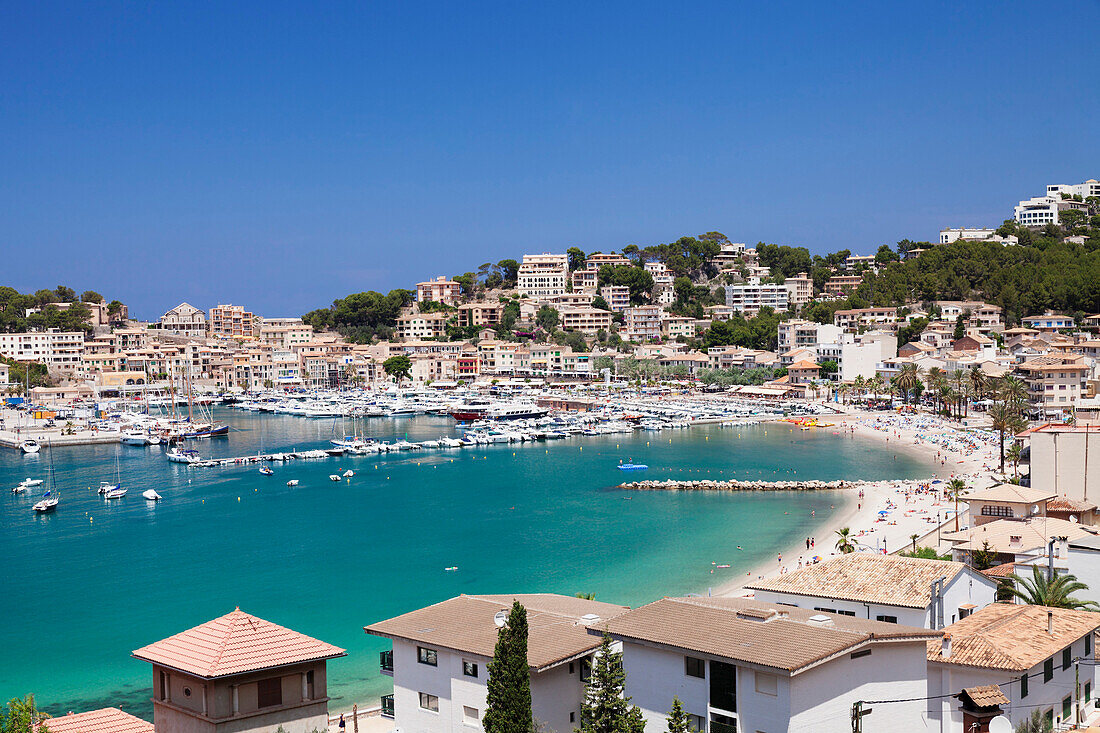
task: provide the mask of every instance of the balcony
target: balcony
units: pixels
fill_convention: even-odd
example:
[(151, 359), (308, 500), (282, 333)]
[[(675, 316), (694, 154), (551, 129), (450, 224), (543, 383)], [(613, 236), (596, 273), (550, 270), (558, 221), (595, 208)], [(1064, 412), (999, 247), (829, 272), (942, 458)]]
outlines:
[(381, 696), (381, 716), (392, 719), (394, 718), (394, 698), (393, 694), (390, 694)]
[(387, 650), (379, 652), (380, 664), (380, 672), (392, 676), (393, 670), (393, 654), (392, 650)]
[(727, 723), (711, 720), (709, 725), (710, 733), (738, 733), (736, 722), (731, 723)]

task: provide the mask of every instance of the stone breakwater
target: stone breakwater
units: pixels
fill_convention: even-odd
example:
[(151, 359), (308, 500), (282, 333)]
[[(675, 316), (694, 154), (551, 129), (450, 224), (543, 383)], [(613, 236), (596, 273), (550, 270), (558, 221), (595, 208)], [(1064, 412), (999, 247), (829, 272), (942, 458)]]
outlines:
[(884, 483), (882, 482), (855, 480), (822, 481), (818, 480), (788, 481), (746, 481), (730, 480), (722, 481), (704, 480), (682, 481), (673, 480), (659, 481), (654, 480), (633, 482), (620, 484), (618, 488), (632, 490), (704, 490), (727, 491), (804, 491), (850, 489)]

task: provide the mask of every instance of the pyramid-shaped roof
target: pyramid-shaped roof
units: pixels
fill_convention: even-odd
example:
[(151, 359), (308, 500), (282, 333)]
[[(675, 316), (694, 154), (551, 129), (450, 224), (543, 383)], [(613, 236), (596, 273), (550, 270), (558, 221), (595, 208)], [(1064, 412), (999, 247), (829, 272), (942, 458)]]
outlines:
[(233, 612), (134, 651), (133, 656), (139, 659), (175, 669), (204, 678), (215, 678), (285, 665), (344, 656), (345, 650), (272, 623), (246, 613), (237, 608)]

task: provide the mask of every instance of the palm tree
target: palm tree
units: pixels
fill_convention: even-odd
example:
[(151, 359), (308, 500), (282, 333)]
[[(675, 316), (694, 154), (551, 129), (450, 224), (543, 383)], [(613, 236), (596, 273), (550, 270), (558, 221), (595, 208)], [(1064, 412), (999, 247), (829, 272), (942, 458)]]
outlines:
[(903, 364), (896, 378), (898, 387), (904, 394), (906, 402), (909, 402), (917, 387), (921, 381), (919, 371), (917, 365), (911, 362)]
[(856, 548), (853, 540), (851, 536), (851, 531), (849, 527), (845, 527), (836, 531), (837, 538), (836, 545), (836, 549), (842, 553), (846, 554), (854, 552)]
[(1019, 476), (1018, 469), (1018, 465), (1022, 457), (1023, 448), (1017, 443), (1013, 443), (1006, 452), (1006, 456), (1013, 465), (1014, 473), (1014, 478), (1018, 480)]
[(957, 369), (952, 375), (952, 385), (956, 396), (957, 402), (956, 410), (958, 419), (962, 418), (963, 408), (966, 401), (966, 377), (961, 369)]
[(862, 395), (865, 391), (866, 384), (863, 375), (857, 375), (853, 383), (853, 389), (856, 391), (857, 395)]
[(947, 485), (945, 491), (948, 498), (953, 499), (955, 507), (955, 532), (959, 531), (958, 501), (960, 497), (967, 489), (966, 485), (961, 479), (955, 478), (950, 481)]
[(1011, 375), (1007, 375), (1000, 380), (999, 389), (999, 396), (1002, 402), (1008, 407), (1018, 414), (1022, 411), (1022, 408), (1027, 398), (1027, 387), (1021, 380)]
[(984, 395), (984, 391), (986, 386), (986, 381), (985, 376), (978, 364), (973, 364), (969, 371), (969, 378), (977, 399), (982, 399)]
[(919, 537), (919, 534), (913, 533), (910, 537), (912, 544), (912, 550), (915, 554), (917, 548), (916, 542)]
[(1089, 586), (1077, 580), (1073, 574), (1060, 574), (1055, 570), (1049, 580), (1039, 566), (1035, 565), (1032, 569), (1032, 575), (1030, 579), (1014, 574), (1009, 577), (1013, 584), (1007, 590), (1008, 594), (1026, 604), (1058, 608), (1081, 610), (1100, 610), (1100, 606), (1093, 601), (1081, 601), (1071, 595), (1077, 592), (1087, 590)]
[(1005, 473), (1005, 454), (1004, 439), (1007, 432), (1014, 434), (1026, 428), (1026, 422), (1016, 413), (1003, 403), (992, 405), (989, 411), (992, 423), (992, 429), (999, 434), (1000, 473)]

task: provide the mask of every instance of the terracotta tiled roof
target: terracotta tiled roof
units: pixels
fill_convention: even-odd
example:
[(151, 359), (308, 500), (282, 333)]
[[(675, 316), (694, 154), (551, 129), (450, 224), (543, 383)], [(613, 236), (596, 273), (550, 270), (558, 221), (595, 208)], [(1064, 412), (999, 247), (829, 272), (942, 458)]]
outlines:
[[(943, 635), (951, 637), (950, 654), (944, 658), (940, 639), (928, 642), (927, 655), (928, 661), (1017, 672), (1026, 671), (1100, 627), (1100, 614), (1084, 611), (1005, 603), (995, 603), (980, 610), (946, 628)], [(1048, 612), (1053, 614), (1053, 634), (1048, 634)]]
[(965, 563), (895, 556), (888, 556), (866, 553), (851, 553), (745, 586), (750, 589), (860, 602), (869, 602), (912, 608), (926, 608), (930, 603), (931, 583), (945, 576), (950, 581), (966, 568)]
[(245, 613), (238, 608), (231, 613), (132, 652), (134, 657), (206, 678), (222, 677), (277, 666), (344, 656), (345, 650)]
[(966, 550), (982, 550), (985, 542), (989, 543), (991, 549), (998, 553), (1011, 554), (1020, 554), (1044, 547), (1053, 536), (1065, 536), (1072, 540), (1096, 533), (1090, 528), (1058, 518), (1038, 516), (1024, 521), (1008, 519), (1001, 519), (957, 532), (943, 532), (943, 539), (956, 543), (951, 549)]
[(153, 733), (154, 728), (153, 724), (129, 714), (117, 708), (110, 707), (97, 710), (51, 718), (46, 721), (46, 726), (50, 733)]
[(790, 370), (820, 370), (821, 367), (815, 362), (808, 360), (801, 360), (792, 364), (787, 368)]
[(1024, 486), (1006, 483), (1001, 483), (986, 489), (966, 494), (965, 500), (974, 500), (1023, 503), (1031, 503), (1053, 498), (1057, 493)]
[(526, 609), (529, 623), (528, 664), (537, 671), (542, 671), (599, 647), (599, 638), (588, 633), (588, 627), (579, 620), (584, 616), (593, 613), (603, 621), (629, 610), (624, 606), (553, 594), (518, 594), (509, 595), (460, 596), (364, 627), (367, 633), (390, 638), (396, 638), (486, 657), (493, 655), (498, 633), (493, 617), (499, 611), (508, 611), (515, 599)]
[(1054, 511), (1063, 512), (1083, 512), (1096, 509), (1096, 505), (1090, 502), (1071, 499), (1063, 496), (1058, 496), (1048, 500), (1046, 507), (1048, 512)]
[(1003, 578), (1011, 576), (1016, 572), (1015, 563), (1006, 563), (994, 566), (982, 571), (981, 572), (988, 577), (995, 578)]
[(987, 685), (968, 688), (964, 688), (963, 692), (971, 699), (976, 706), (981, 707), (990, 707), (1010, 704), (1010, 701), (997, 684)]
[(607, 622), (606, 629), (616, 638), (649, 642), (714, 656), (788, 671), (794, 674), (832, 656), (881, 640), (920, 642), (933, 637), (939, 637), (942, 632), (826, 613), (743, 598), (666, 598), (625, 613)]

